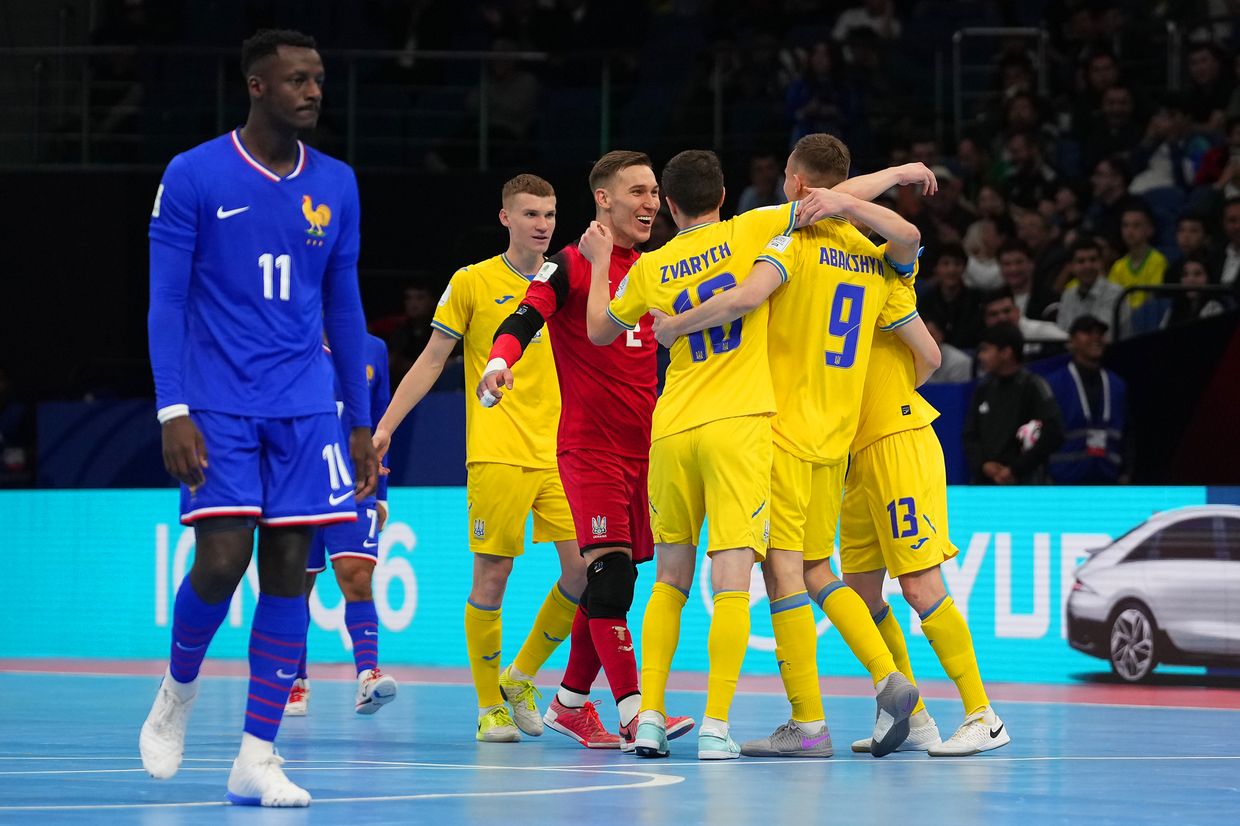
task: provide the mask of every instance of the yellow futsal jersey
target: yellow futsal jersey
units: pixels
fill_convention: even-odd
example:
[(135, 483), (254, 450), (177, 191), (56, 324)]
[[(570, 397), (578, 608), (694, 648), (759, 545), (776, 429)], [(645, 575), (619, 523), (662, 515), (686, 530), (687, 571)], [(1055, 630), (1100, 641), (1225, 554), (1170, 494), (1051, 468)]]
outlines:
[[(709, 223), (683, 229), (662, 248), (639, 256), (609, 307), (610, 318), (630, 330), (651, 307), (672, 314), (683, 312), (746, 279), (758, 254), (772, 238), (791, 231), (795, 223), (797, 202), (752, 210), (726, 221)], [(727, 326), (711, 328), (679, 338), (673, 345), (664, 388), (653, 414), (652, 441), (719, 419), (775, 412), (775, 401), (767, 358), (767, 309), (765, 305)]]
[[(502, 404), (487, 409), (473, 403), (466, 403), (467, 462), (492, 462), (530, 468), (556, 468), (556, 435), (560, 414), (560, 394), (548, 331), (544, 329), (535, 336), (514, 369), (514, 389), (505, 391)], [(466, 387), (477, 387), (488, 358), (495, 331), (523, 298), (530, 281), (503, 254), (456, 271), (440, 300), (431, 326), (464, 343)]]
[[(932, 422), (940, 414), (916, 391), (916, 370), (912, 353), (894, 332), (879, 332), (875, 335), (862, 393), (859, 424), (850, 449), (855, 454), (879, 439), (900, 432), (919, 428)], [(907, 299), (915, 304), (914, 277), (908, 277), (895, 287), (896, 291), (908, 293)]]
[(775, 444), (800, 459), (816, 463), (836, 463), (846, 459), (857, 427), (863, 387), (875, 329), (893, 330), (917, 316), (913, 291), (897, 290), (901, 277), (880, 249), (843, 218), (832, 218), (772, 240), (757, 258), (775, 265), (787, 283), (778, 288), (769, 301), (769, 355), (778, 411), (772, 423)]

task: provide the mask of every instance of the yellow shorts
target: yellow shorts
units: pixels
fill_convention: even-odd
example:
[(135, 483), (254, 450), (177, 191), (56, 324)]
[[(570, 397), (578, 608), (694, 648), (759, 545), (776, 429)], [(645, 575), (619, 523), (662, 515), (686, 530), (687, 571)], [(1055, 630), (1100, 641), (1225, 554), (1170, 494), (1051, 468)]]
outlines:
[(812, 561), (830, 558), (833, 554), (848, 461), (842, 461), (835, 464), (816, 464), (802, 459), (775, 445), (771, 478), (771, 529), (769, 545), (774, 549), (803, 552), (805, 560)]
[(886, 436), (853, 455), (846, 486), (841, 523), (841, 568), (846, 573), (857, 573), (885, 568), (892, 577), (931, 568), (956, 555), (958, 550), (949, 539), (945, 468), (942, 449), (931, 426), (927, 426)]
[(713, 421), (654, 441), (651, 447), (649, 481), (652, 532), (656, 544), (697, 544), (704, 519), (707, 523), (707, 553), (736, 548), (753, 548), (758, 561), (764, 559), (769, 535), (769, 500), (772, 438), (769, 416), (751, 415)]
[(535, 469), (490, 462), (478, 462), (467, 465), (467, 494), (471, 552), (508, 557), (520, 556), (524, 551), (525, 528), (528, 515), (533, 512), (533, 542), (575, 540), (575, 529), (557, 468)]

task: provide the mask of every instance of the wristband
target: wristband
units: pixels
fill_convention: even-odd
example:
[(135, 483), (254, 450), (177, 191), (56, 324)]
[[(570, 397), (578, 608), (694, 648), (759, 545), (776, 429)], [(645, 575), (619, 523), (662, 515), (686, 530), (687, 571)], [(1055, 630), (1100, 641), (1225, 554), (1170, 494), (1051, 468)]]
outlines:
[(174, 419), (190, 415), (188, 405), (183, 403), (165, 406), (157, 411), (157, 420), (162, 425)]

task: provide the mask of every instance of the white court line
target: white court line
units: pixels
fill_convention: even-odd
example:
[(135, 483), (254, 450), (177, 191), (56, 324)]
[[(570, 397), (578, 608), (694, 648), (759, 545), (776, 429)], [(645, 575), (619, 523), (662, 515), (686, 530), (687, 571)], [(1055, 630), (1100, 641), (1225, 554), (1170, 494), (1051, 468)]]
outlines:
[[(1218, 712), (1240, 713), (1240, 708), (1189, 706), (1158, 704), (1084, 702), (1060, 699), (1008, 699), (999, 700), (998, 705), (1037, 705), (1109, 708), (1119, 709)], [(146, 675), (93, 672), (60, 672), (49, 670), (0, 670), (0, 675), (15, 674), (28, 676), (99, 677), (142, 679), (159, 679), (161, 674)], [(406, 680), (401, 685), (435, 687), (469, 687), (473, 684), (464, 681)], [(756, 697), (782, 697), (777, 690), (737, 689), (736, 695)], [(823, 699), (873, 699), (873, 694), (858, 693), (854, 694), (825, 694)], [(209, 675), (205, 679), (223, 681), (248, 681), (249, 677), (240, 675)], [(706, 695), (706, 689), (668, 688), (668, 693), (676, 693)], [(340, 683), (352, 683), (356, 681), (340, 678), (318, 678), (321, 682)], [(949, 698), (922, 698), (935, 702), (955, 702)], [(1070, 683), (1057, 683), (1052, 686), (1074, 685), (1082, 686)]]
[[(482, 766), (474, 764), (459, 764), (409, 763), (411, 768), (462, 769), (502, 769), (510, 771), (532, 771), (571, 772), (643, 778), (640, 782), (544, 789), (486, 792), (455, 792), (313, 799), (315, 805), (339, 803), (395, 802), (440, 799), (519, 797), (578, 794), (594, 792), (669, 786), (684, 782), (685, 778), (678, 775), (663, 775), (648, 772), (579, 767)], [(90, 804), (0, 806), (0, 812), (15, 811), (81, 811), (182, 808), (231, 805), (224, 801), (194, 801), (176, 803)], [(98, 770), (99, 773), (135, 771), (130, 769), (116, 770)], [(200, 771), (213, 771), (219, 769), (203, 767)], [(335, 770), (346, 771), (349, 765)], [(327, 766), (315, 770), (332, 770)]]

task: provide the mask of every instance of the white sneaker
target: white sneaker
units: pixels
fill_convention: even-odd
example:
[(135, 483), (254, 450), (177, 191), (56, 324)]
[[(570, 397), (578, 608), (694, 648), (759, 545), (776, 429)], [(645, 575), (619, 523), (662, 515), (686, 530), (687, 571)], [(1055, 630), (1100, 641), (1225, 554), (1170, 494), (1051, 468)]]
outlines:
[(929, 755), (934, 757), (953, 756), (968, 756), (998, 748), (1010, 742), (1010, 737), (1005, 725), (991, 707), (987, 706), (978, 712), (967, 717), (964, 722), (949, 739), (939, 745), (930, 747), (928, 751)]
[(189, 715), (197, 695), (197, 680), (187, 684), (179, 684), (179, 691), (174, 691), (170, 686), (173, 677), (166, 673), (150, 711), (141, 729), (139, 745), (143, 766), (150, 776), (157, 779), (168, 779), (176, 774), (182, 761), (185, 736)]
[(308, 700), (310, 693), (308, 678), (297, 678), (291, 688), (289, 697), (284, 712), (284, 717), (299, 716), (306, 716), (308, 709)]
[(290, 781), (281, 768), (284, 759), (274, 753), (253, 759), (244, 758), (240, 755), (235, 759), (228, 780), (226, 799), (232, 804), (271, 807), (305, 807), (310, 805), (311, 797), (307, 791)]
[(529, 736), (541, 736), (544, 730), (544, 719), (537, 706), (536, 700), (542, 697), (532, 680), (519, 680), (512, 676), (513, 665), (510, 665), (501, 672), (499, 681), (503, 697), (511, 708), (514, 720), (521, 732)]
[(373, 714), (383, 706), (395, 699), (398, 689), (397, 681), (389, 675), (382, 673), (378, 667), (374, 669), (365, 669), (357, 677), (358, 685), (355, 700), (355, 713), (367, 715)]
[[(923, 710), (909, 717), (910, 731), (908, 737), (896, 750), (901, 752), (926, 751), (931, 747), (941, 743), (940, 733), (935, 722), (928, 712)], [(854, 753), (870, 753), (872, 745), (872, 737), (853, 741), (851, 748)]]

